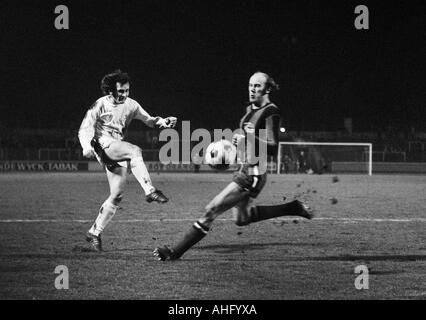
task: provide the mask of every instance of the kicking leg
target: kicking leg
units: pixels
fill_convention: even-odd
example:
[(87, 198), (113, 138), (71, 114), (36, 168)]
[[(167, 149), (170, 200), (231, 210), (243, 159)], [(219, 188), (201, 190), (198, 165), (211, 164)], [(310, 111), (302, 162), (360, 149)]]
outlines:
[(109, 158), (116, 161), (120, 161), (126, 159), (130, 159), (130, 164), (131, 170), (137, 180), (145, 192), (146, 198), (148, 202), (156, 201), (160, 203), (164, 203), (168, 201), (168, 198), (164, 196), (161, 191), (156, 189), (153, 185), (148, 171), (142, 157), (142, 150), (138, 147), (130, 143), (122, 141), (113, 141), (108, 148), (104, 149), (104, 151)]
[(166, 246), (162, 248), (156, 248), (154, 251), (154, 255), (160, 260), (164, 260), (169, 259), (174, 260), (179, 258), (190, 248), (206, 236), (213, 222), (219, 215), (233, 207), (248, 196), (248, 192), (243, 189), (234, 182), (232, 182), (223, 190), (206, 206), (204, 215), (197, 221), (193, 225), (186, 233), (182, 239), (173, 247), (171, 249)]
[(98, 216), (90, 229), (87, 234), (86, 240), (91, 243), (94, 248), (98, 251), (102, 251), (101, 234), (106, 226), (112, 219), (118, 209), (118, 205), (121, 201), (126, 179), (126, 168), (120, 167), (116, 167), (113, 172), (106, 170), (109, 184), (110, 188), (110, 195), (105, 201), (100, 208)]

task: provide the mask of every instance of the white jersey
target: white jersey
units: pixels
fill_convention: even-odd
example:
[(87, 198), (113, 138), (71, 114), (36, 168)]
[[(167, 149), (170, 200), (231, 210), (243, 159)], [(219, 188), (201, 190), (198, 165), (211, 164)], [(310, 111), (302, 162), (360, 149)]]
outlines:
[(141, 120), (150, 127), (153, 127), (160, 117), (151, 117), (141, 106), (138, 102), (128, 97), (123, 104), (114, 104), (112, 96), (104, 96), (97, 100), (87, 112), (86, 115), (81, 124), (78, 135), (82, 148), (87, 149), (91, 148), (91, 141), (94, 137), (96, 139), (105, 138), (117, 140), (123, 140), (124, 134), (123, 132), (128, 126), (133, 119), (137, 119)]

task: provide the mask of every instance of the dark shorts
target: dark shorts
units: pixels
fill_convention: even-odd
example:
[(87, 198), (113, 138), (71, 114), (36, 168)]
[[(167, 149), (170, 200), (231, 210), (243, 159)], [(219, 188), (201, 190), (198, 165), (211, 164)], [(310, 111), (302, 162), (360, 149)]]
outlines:
[(267, 174), (265, 173), (261, 175), (249, 175), (249, 166), (243, 164), (239, 170), (235, 172), (233, 178), (233, 182), (237, 183), (240, 187), (249, 192), (249, 197), (256, 198), (262, 190), (266, 183), (267, 179)]
[(107, 168), (110, 172), (115, 172), (113, 171), (117, 168), (122, 167), (117, 161), (110, 159), (107, 155), (99, 142), (95, 139), (91, 140), (91, 144), (94, 150), (98, 157), (99, 162)]

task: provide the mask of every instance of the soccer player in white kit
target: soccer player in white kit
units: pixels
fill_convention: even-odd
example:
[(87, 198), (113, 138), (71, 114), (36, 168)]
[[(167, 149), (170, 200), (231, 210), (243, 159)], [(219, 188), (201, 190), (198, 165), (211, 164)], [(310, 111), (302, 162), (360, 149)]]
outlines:
[(126, 129), (133, 119), (138, 119), (144, 122), (148, 127), (170, 128), (175, 126), (177, 119), (173, 117), (151, 117), (136, 100), (129, 98), (130, 78), (127, 73), (117, 70), (112, 73), (105, 75), (101, 82), (101, 88), (105, 96), (101, 97), (91, 106), (81, 124), (78, 135), (83, 151), (83, 156), (89, 158), (95, 157), (105, 168), (110, 188), (110, 194), (101, 207), (97, 218), (87, 233), (86, 239), (96, 251), (102, 251), (101, 234), (106, 226), (110, 222), (117, 210), (122, 197), (127, 173), (127, 165), (143, 189), (148, 202), (155, 201), (161, 203), (167, 202), (168, 198), (159, 190), (154, 187), (142, 156), (142, 150), (137, 146), (123, 140)]

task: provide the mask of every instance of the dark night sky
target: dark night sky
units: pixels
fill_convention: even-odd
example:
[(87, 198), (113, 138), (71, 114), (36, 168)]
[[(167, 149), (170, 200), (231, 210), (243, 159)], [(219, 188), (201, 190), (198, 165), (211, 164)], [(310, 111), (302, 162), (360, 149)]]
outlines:
[[(336, 130), (342, 127), (344, 117), (354, 118), (354, 130), (368, 130), (386, 126), (390, 123), (403, 129), (414, 125), (419, 131), (426, 131), (424, 108), (426, 104), (426, 24), (425, 20), (426, 6), (419, 1), (264, 1), (168, 1), (40, 1), (12, 2), (3, 7), (0, 16), (1, 123), (8, 126), (41, 127), (78, 126), (87, 108), (100, 96), (99, 83), (104, 74), (118, 68), (130, 73), (133, 80), (131, 96), (138, 101), (153, 115), (175, 115), (182, 120), (191, 120), (192, 128), (234, 128), (242, 114), (247, 96), (247, 81), (253, 71), (262, 70), (271, 74), (283, 88), (273, 99), (281, 106), (283, 116), (290, 129), (319, 130)], [(354, 7), (359, 4), (366, 4), (370, 11), (370, 30), (357, 31), (354, 27)], [(54, 27), (54, 7), (61, 4), (67, 5), (70, 12), (70, 29), (58, 31)]]

